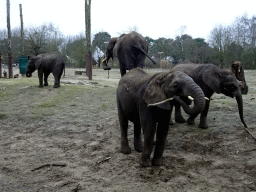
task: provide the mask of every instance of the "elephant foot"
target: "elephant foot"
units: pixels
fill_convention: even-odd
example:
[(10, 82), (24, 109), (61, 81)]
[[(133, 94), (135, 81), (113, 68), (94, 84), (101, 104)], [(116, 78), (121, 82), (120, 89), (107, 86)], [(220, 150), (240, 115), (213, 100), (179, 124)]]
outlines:
[(42, 88), (43, 86), (44, 85), (39, 85), (39, 88)]
[(161, 166), (165, 163), (163, 163), (163, 158), (156, 158), (154, 159), (153, 157), (152, 164), (154, 166)]
[(183, 123), (187, 121), (181, 116), (175, 116), (175, 121), (178, 123)]
[(143, 160), (143, 158), (141, 158), (140, 161), (140, 165), (143, 167), (150, 167), (152, 165), (149, 158)]
[(208, 128), (208, 126), (206, 122), (200, 122), (199, 127), (199, 128), (206, 129)]
[(48, 86), (48, 83), (44, 83), (44, 86)]
[(142, 152), (143, 150), (143, 146), (141, 141), (135, 141), (134, 143), (134, 147), (137, 152)]
[(58, 85), (54, 85), (53, 88), (57, 88), (61, 86)]
[(131, 152), (131, 148), (128, 146), (121, 146), (121, 152), (124, 154), (130, 154)]
[(187, 121), (188, 124), (190, 125), (194, 125), (195, 124), (194, 119), (192, 119), (188, 118)]

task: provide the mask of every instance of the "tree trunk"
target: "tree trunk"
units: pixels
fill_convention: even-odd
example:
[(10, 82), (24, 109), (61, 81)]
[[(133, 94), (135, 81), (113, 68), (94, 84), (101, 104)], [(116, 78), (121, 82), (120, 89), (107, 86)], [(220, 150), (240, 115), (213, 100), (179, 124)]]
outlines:
[(22, 54), (23, 57), (24, 55), (24, 37), (23, 22), (22, 8), (22, 4), (19, 4), (20, 10), (20, 14), (21, 28), (21, 35), (22, 45), (20, 46), (22, 46), (21, 50)]
[(9, 0), (7, 0), (7, 20), (8, 36), (8, 66), (9, 78), (13, 78), (12, 64), (12, 60), (11, 45), (11, 34), (10, 19), (10, 4)]
[(91, 0), (85, 0), (85, 20), (86, 32), (85, 30), (86, 36), (87, 51), (86, 58), (86, 75), (88, 76), (89, 80), (92, 80), (92, 62), (91, 45), (91, 12)]

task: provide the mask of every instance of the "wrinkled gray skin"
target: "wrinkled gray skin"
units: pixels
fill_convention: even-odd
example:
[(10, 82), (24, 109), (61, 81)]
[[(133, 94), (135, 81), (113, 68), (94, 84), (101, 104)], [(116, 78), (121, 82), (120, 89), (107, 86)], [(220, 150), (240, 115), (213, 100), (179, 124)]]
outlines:
[[(183, 108), (188, 114), (200, 112), (204, 107), (205, 103), (204, 94), (200, 87), (187, 75), (182, 72), (163, 72), (150, 75), (140, 68), (136, 68), (131, 70), (121, 78), (117, 90), (117, 104), (121, 133), (121, 152), (125, 154), (131, 154), (131, 149), (129, 146), (127, 137), (128, 121), (134, 122), (134, 146), (136, 151), (143, 153), (139, 163), (144, 167), (151, 166), (150, 157), (153, 149), (154, 137), (156, 132), (156, 145), (152, 162), (152, 165), (159, 166), (163, 164), (162, 159), (162, 155), (165, 147), (165, 143), (168, 132), (171, 111), (172, 107), (169, 101), (155, 106), (148, 107), (148, 104), (151, 104), (159, 102), (175, 96), (192, 96), (195, 100), (195, 105), (191, 108), (185, 103), (177, 97), (177, 101), (179, 101)], [(144, 134), (144, 148), (141, 139), (141, 127)]]
[[(237, 101), (240, 118), (245, 127), (248, 127), (244, 121), (243, 114), (243, 104), (242, 95), (236, 78), (233, 73), (222, 69), (215, 65), (211, 64), (179, 64), (174, 66), (170, 69), (176, 71), (181, 71), (189, 75), (202, 89), (206, 97), (210, 99), (214, 92), (218, 93), (218, 94), (222, 93), (232, 98), (235, 97)], [(199, 128), (208, 128), (206, 121), (209, 108), (210, 104), (210, 100), (206, 100), (205, 107), (201, 114)], [(185, 122), (185, 120), (182, 116), (180, 110), (180, 106), (178, 103), (175, 107), (175, 122)], [(187, 121), (188, 124), (194, 124), (194, 120), (198, 115), (200, 113), (195, 113), (190, 116)]]
[(150, 57), (147, 53), (148, 51), (148, 44), (146, 40), (143, 36), (138, 33), (133, 31), (134, 32), (132, 32), (128, 34), (122, 34), (119, 38), (115, 37), (116, 38), (111, 38), (108, 45), (106, 53), (106, 59), (103, 63), (103, 67), (106, 71), (107, 70), (111, 69), (107, 66), (107, 64), (110, 58), (114, 59), (114, 56), (118, 58), (121, 75), (122, 77), (126, 72), (126, 70), (130, 70), (134, 68), (139, 67), (143, 68), (146, 57), (146, 56), (155, 64), (156, 64)]
[[(60, 79), (64, 69), (64, 76), (65, 74), (65, 64), (63, 59), (60, 54), (56, 53), (47, 53), (43, 54), (40, 54), (34, 57), (29, 57), (28, 66), (27, 65), (26, 75), (27, 77), (31, 77), (33, 72), (38, 69), (39, 87), (48, 86), (48, 82), (47, 79), (50, 73), (52, 73), (54, 77), (54, 86), (52, 87), (56, 88), (60, 87)], [(43, 76), (44, 78), (44, 85), (43, 82)]]

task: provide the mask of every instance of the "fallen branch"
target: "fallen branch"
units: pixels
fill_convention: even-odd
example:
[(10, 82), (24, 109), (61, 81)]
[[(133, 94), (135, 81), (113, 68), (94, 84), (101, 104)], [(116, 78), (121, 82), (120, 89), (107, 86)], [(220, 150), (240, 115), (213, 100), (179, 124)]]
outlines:
[(256, 138), (252, 133), (250, 130), (247, 130), (249, 129), (245, 127), (241, 124), (248, 133), (256, 140)]
[(59, 166), (64, 167), (68, 164), (64, 163), (54, 163), (50, 164), (46, 164), (33, 169), (33, 170), (30, 171), (34, 171), (40, 169), (44, 167), (51, 167), (52, 169), (52, 166)]
[(112, 158), (110, 157), (108, 157), (102, 160), (97, 162), (97, 164), (99, 164), (108, 160)]

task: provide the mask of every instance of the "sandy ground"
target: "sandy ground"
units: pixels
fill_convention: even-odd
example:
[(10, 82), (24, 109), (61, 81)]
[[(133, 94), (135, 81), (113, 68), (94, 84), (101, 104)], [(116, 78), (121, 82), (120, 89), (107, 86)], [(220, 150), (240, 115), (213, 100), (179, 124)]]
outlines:
[[(208, 119), (209, 130), (198, 129), (199, 119), (198, 117), (194, 126), (176, 123), (170, 127), (164, 157), (165, 162), (164, 166), (143, 168), (139, 166), (138, 162), (141, 154), (133, 150), (133, 128), (130, 124), (129, 137), (132, 153), (128, 155), (120, 154), (120, 134), (116, 107), (115, 92), (120, 76), (119, 70), (111, 70), (109, 79), (106, 71), (99, 69), (93, 69), (93, 80), (89, 81), (85, 75), (75, 75), (74, 71), (79, 69), (66, 69), (66, 76), (61, 79), (61, 87), (57, 89), (52, 88), (53, 84), (52, 75), (49, 80), (49, 87), (38, 88), (38, 81), (36, 72), (32, 78), (20, 77), (16, 79), (0, 79), (0, 191), (74, 191), (133, 191), (249, 191), (256, 191), (256, 142), (251, 135), (247, 133), (241, 125), (235, 100), (220, 94), (215, 94), (211, 103)], [(249, 86), (249, 94), (243, 96), (244, 102), (244, 112), (245, 120), (251, 132), (256, 135), (255, 103), (256, 93), (256, 71), (245, 71), (246, 80)], [(16, 68), (14, 74), (18, 73)]]

